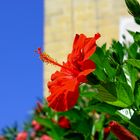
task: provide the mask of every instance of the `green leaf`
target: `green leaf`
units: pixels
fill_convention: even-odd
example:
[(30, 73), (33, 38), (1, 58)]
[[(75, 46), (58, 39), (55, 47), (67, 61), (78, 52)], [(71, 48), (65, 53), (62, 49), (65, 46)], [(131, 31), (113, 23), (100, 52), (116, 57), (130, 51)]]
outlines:
[(106, 79), (106, 75), (104, 71), (104, 67), (103, 63), (105, 59), (105, 53), (104, 55), (105, 51), (105, 44), (102, 48), (98, 47), (97, 46), (96, 51), (90, 58), (94, 63), (95, 61), (96, 67), (96, 68), (94, 72), (93, 71), (94, 76), (95, 74), (99, 80), (104, 81)]
[(140, 60), (136, 59), (128, 59), (127, 62), (128, 63), (137, 68), (140, 69)]
[(72, 129), (76, 132), (83, 134), (86, 140), (88, 140), (87, 137), (88, 139), (91, 135), (92, 127), (93, 122), (91, 118), (87, 118), (87, 119), (76, 121), (76, 122), (71, 124)]
[(7, 126), (7, 127), (2, 129), (2, 134), (5, 138), (7, 140), (14, 140), (18, 133), (18, 126), (16, 122), (12, 127)]
[(97, 76), (99, 80), (104, 81), (108, 78), (107, 77), (103, 69), (102, 67), (102, 69), (97, 66), (99, 65), (96, 65), (96, 68), (94, 72), (92, 73)]
[[(117, 100), (117, 98), (113, 95), (111, 94), (113, 93), (101, 85), (96, 85), (98, 86), (95, 86), (97, 90), (96, 92), (98, 93), (94, 94), (94, 97), (100, 100), (100, 101), (104, 101), (104, 102), (108, 101), (112, 101), (112, 102)], [(115, 92), (115, 91), (114, 90), (114, 92)]]
[(136, 126), (140, 128), (140, 120), (139, 122), (140, 118), (140, 114), (139, 114), (135, 112), (131, 118), (131, 120), (130, 121), (136, 125)]
[(128, 107), (133, 104), (134, 98), (133, 93), (132, 95), (132, 91), (130, 87), (130, 86), (125, 83), (117, 82), (116, 86), (117, 96), (117, 100), (113, 102), (111, 101), (107, 101), (107, 103), (113, 105), (124, 108)]
[(114, 78), (116, 74), (116, 69), (112, 68), (110, 64), (109, 65), (109, 60), (107, 58), (104, 60), (104, 64), (103, 64), (105, 69), (103, 70), (105, 71), (109, 78)]
[(90, 73), (90, 75), (89, 73), (87, 77), (86, 77), (88, 81), (87, 83), (92, 85), (96, 85), (100, 83), (100, 81), (96, 75), (92, 73)]
[(107, 102), (107, 103), (115, 106), (125, 108), (129, 106), (125, 103), (119, 100), (117, 100), (113, 102)]
[(95, 121), (95, 129), (99, 132), (101, 132), (102, 131), (105, 119), (105, 115), (103, 114), (101, 114), (99, 119), (96, 123)]
[(133, 124), (134, 123), (129, 123), (129, 125), (128, 129), (132, 132), (137, 136), (140, 137), (140, 128)]
[(139, 83), (135, 85), (137, 86), (136, 87), (134, 92), (135, 96), (135, 102), (136, 106), (138, 109), (139, 111), (140, 109), (140, 83)]
[(70, 133), (66, 133), (63, 138), (62, 140), (85, 140), (84, 136), (80, 133), (74, 132), (68, 132)]
[(103, 45), (102, 48), (97, 47), (97, 48), (96, 52), (92, 55), (90, 59), (95, 62), (96, 66), (96, 70), (92, 73), (97, 76), (99, 80), (103, 81), (107, 79), (109, 77), (111, 79), (115, 76), (116, 72), (116, 68), (115, 70), (112, 66), (111, 68), (110, 61), (108, 58), (108, 54), (109, 55), (107, 50), (106, 49), (106, 45)]
[(106, 45), (108, 44), (104, 43), (101, 48), (102, 48), (102, 49), (105, 54), (106, 50)]
[(139, 45), (140, 41), (140, 32), (136, 32), (134, 36), (134, 41), (136, 41)]
[(122, 68), (122, 66), (119, 66), (117, 70), (116, 77), (116, 81), (123, 82), (125, 83), (126, 82), (126, 78), (124, 72)]
[(57, 113), (59, 114), (57, 115), (64, 116), (68, 116), (66, 117), (70, 119), (68, 120), (74, 121), (83, 120), (89, 116), (81, 109), (77, 108), (74, 108), (68, 111), (64, 112)]
[(80, 95), (80, 96), (89, 98), (93, 98), (94, 94), (96, 94), (96, 92), (88, 91), (86, 92), (82, 92)]
[(96, 51), (90, 58), (94, 63), (95, 61), (95, 63), (99, 68), (103, 69), (103, 66), (102, 65), (104, 61), (105, 55), (104, 54), (104, 50), (103, 52), (102, 48), (98, 47), (97, 46)]
[(140, 24), (140, 15), (139, 17), (140, 13), (140, 5), (138, 1), (136, 0), (125, 0), (125, 2), (129, 11), (129, 12), (134, 18), (136, 23), (139, 24)]
[(130, 87), (130, 86), (125, 83), (117, 82), (116, 87), (117, 95), (117, 99), (123, 102), (128, 106), (132, 105), (132, 104), (134, 100), (134, 96)]
[(124, 64), (123, 66), (123, 70), (127, 81), (127, 83), (131, 88), (133, 93), (135, 86), (135, 81), (136, 83), (138, 73), (136, 69), (132, 66), (128, 64)]
[(135, 44), (136, 42), (139, 46), (140, 44), (140, 32), (135, 32), (128, 30), (129, 34), (133, 37)]
[(130, 14), (132, 14), (134, 17), (138, 15), (139, 17), (140, 11), (140, 6), (138, 1), (136, 0), (125, 0), (125, 2), (129, 10)]
[(111, 53), (115, 56), (114, 57), (119, 64), (122, 64), (124, 56), (124, 49), (122, 45), (118, 42), (116, 42), (112, 44), (112, 48), (109, 50), (111, 50), (115, 53)]
[(128, 30), (127, 30), (129, 34), (133, 37), (135, 36), (136, 32)]
[(60, 128), (57, 124), (54, 123), (50, 120), (46, 118), (44, 118), (36, 117), (35, 120), (40, 124), (48, 129), (50, 129), (51, 132), (48, 134), (53, 134), (50, 136), (56, 140), (60, 140), (60, 139), (64, 134), (64, 130)]
[(118, 108), (114, 106), (110, 105), (106, 103), (98, 103), (94, 105), (90, 105), (84, 109), (85, 111), (90, 112), (94, 110), (96, 110), (98, 112), (103, 112), (113, 115), (116, 111)]
[(135, 43), (133, 43), (128, 49), (128, 58), (130, 58), (135, 59), (137, 55), (137, 53), (138, 45)]

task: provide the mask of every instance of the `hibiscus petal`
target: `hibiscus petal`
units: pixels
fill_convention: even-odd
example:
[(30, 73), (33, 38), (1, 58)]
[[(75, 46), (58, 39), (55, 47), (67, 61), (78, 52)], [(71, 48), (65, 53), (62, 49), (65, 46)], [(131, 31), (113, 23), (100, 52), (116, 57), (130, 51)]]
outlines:
[(80, 59), (82, 55), (81, 54), (81, 50), (84, 46), (86, 37), (84, 34), (80, 34), (79, 37), (76, 37), (73, 44), (73, 48), (72, 53), (69, 54), (67, 60), (71, 63), (72, 63), (79, 60), (79, 57)]
[(79, 35), (77, 34), (76, 33), (75, 38), (73, 44), (73, 46), (75, 46), (77, 42), (78, 38), (79, 40)]
[(90, 69), (94, 70), (96, 67), (95, 63), (93, 61), (89, 60), (86, 60), (80, 63), (81, 68), (80, 66), (80, 69), (83, 71), (89, 69)]
[(51, 95), (47, 98), (48, 102), (48, 105), (56, 111), (66, 111), (72, 108), (76, 103), (79, 96), (78, 90), (78, 86), (79, 84), (75, 78), (75, 80), (73, 79), (68, 79), (64, 81), (63, 82), (63, 86), (59, 86), (58, 84), (53, 84), (53, 86), (50, 86)]
[(85, 45), (84, 50), (84, 60), (90, 59), (88, 58), (95, 52), (96, 48), (96, 41), (100, 36), (99, 32), (98, 34), (95, 34), (95, 36), (89, 40), (89, 42)]
[(79, 74), (77, 78), (78, 81), (81, 82), (86, 82), (87, 80), (86, 76), (95, 70), (96, 66), (94, 62), (90, 60), (87, 60), (85, 61), (81, 64), (81, 68), (82, 70)]
[(79, 52), (79, 51), (84, 45), (86, 37), (84, 34), (80, 34), (79, 36), (76, 35), (73, 45), (73, 46), (72, 54), (76, 53), (75, 54)]

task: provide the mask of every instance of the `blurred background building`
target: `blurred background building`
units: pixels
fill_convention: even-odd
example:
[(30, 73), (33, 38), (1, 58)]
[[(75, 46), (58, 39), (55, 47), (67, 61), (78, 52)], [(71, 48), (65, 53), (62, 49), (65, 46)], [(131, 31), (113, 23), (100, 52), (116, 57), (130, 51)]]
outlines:
[[(112, 39), (119, 39), (119, 34), (120, 18), (123, 16), (128, 16), (127, 8), (125, 5), (125, 1), (123, 0), (45, 0), (45, 19), (44, 40), (45, 50), (48, 54), (59, 62), (61, 63), (66, 60), (67, 54), (71, 51), (72, 47), (73, 40), (76, 33), (81, 34), (79, 33), (83, 33), (88, 36), (94, 36), (94, 34), (98, 32), (103, 36), (99, 39), (98, 44), (100, 45), (106, 42), (110, 44)], [(50, 76), (57, 68), (54, 66), (45, 64), (44, 67), (44, 91), (45, 95), (48, 95), (48, 90), (46, 85), (50, 78)]]

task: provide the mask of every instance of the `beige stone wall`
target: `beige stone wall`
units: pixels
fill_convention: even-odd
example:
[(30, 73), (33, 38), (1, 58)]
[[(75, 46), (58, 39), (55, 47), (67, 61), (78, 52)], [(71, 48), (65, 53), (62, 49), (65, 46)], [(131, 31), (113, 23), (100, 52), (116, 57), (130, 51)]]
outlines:
[[(112, 38), (117, 39), (118, 39), (119, 29), (119, 22), (120, 16), (128, 15), (127, 13), (127, 9), (125, 5), (124, 0), (45, 0), (45, 16), (44, 37), (44, 46), (45, 50), (48, 54), (59, 62), (61, 63), (66, 60), (66, 56), (70, 51), (72, 47), (72, 45), (73, 39), (76, 33), (81, 34), (79, 33), (83, 33), (88, 36), (92, 36), (96, 33), (99, 32), (102, 36), (99, 42), (97, 43), (102, 44), (106, 42), (109, 44), (111, 42)], [(50, 79), (50, 75), (57, 69), (56, 67), (52, 65), (48, 65), (44, 64), (44, 91), (45, 95), (48, 95), (47, 84), (48, 80)]]

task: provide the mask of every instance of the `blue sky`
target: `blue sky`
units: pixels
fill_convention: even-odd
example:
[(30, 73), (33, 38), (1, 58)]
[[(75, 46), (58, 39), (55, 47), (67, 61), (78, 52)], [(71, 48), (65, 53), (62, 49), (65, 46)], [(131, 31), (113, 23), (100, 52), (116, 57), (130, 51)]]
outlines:
[(34, 55), (34, 50), (43, 45), (43, 0), (22, 0), (24, 1), (16, 0), (1, 0), (0, 5), (0, 129), (8, 125), (12, 125), (16, 120), (20, 124), (27, 119), (30, 111), (34, 106), (36, 102), (38, 97), (41, 98), (43, 94), (42, 79), (42, 63), (39, 59), (37, 55)]

